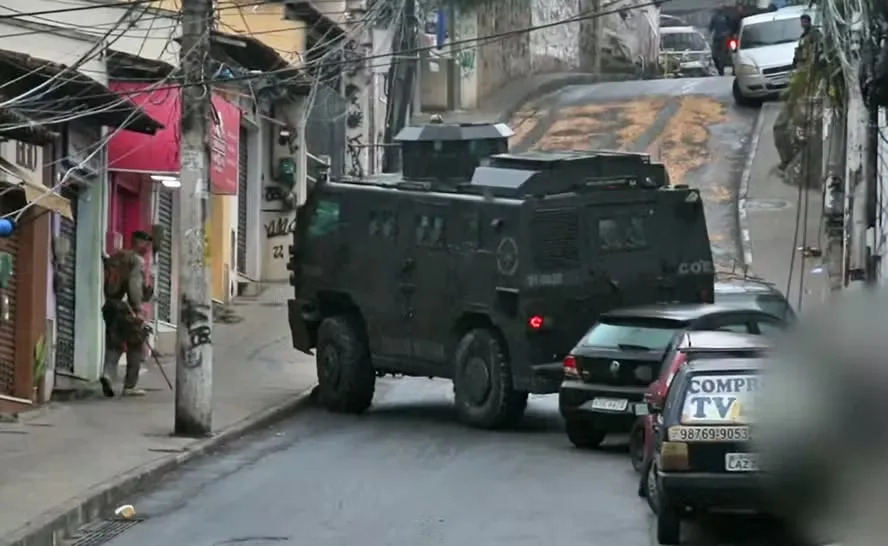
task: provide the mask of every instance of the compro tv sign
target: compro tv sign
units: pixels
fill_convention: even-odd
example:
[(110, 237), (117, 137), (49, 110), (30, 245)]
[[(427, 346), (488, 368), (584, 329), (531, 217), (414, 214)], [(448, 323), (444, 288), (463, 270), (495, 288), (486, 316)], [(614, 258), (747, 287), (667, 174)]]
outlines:
[(756, 374), (745, 374), (729, 375), (714, 374), (694, 376), (687, 386), (682, 410), (681, 423), (687, 425), (722, 424), (726, 425), (749, 424), (753, 419), (752, 414), (759, 394), (762, 388), (762, 377)]

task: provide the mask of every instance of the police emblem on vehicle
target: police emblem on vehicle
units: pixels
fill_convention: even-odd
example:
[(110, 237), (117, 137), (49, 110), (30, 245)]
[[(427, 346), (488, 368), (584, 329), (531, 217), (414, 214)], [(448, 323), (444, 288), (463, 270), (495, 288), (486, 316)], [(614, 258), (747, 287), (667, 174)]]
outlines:
[(614, 376), (617, 376), (619, 372), (621, 365), (619, 361), (614, 360), (610, 364), (609, 369), (610, 373)]
[(519, 264), (518, 251), (518, 246), (515, 240), (511, 237), (503, 237), (499, 242), (496, 253), (496, 260), (498, 272), (503, 275), (508, 276), (514, 275), (517, 270)]

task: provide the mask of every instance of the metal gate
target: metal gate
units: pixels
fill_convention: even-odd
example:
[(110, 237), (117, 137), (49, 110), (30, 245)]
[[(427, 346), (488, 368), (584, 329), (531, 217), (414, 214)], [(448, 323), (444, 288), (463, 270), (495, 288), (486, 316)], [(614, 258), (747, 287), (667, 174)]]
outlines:
[(156, 222), (165, 227), (163, 241), (155, 241), (157, 265), (156, 294), (158, 319), (165, 322), (173, 323), (172, 310), (172, 287), (173, 233), (174, 197), (172, 192), (166, 191), (160, 191), (158, 197)]
[(238, 209), (236, 269), (240, 274), (246, 274), (247, 270), (247, 254), (246, 250), (247, 240), (247, 197), (248, 163), (247, 150), (248, 132), (245, 128), (241, 127), (239, 140), (238, 187)]
[(10, 237), (0, 239), (0, 252), (8, 252), (13, 258), (13, 272), (6, 290), (10, 306), (9, 311), (10, 321), (0, 323), (0, 390), (4, 394), (15, 395), (15, 379), (16, 365), (15, 361), (16, 305), (17, 283), (16, 266), (19, 235), (15, 234)]
[(77, 254), (76, 239), (77, 195), (76, 189), (64, 189), (62, 195), (71, 201), (73, 221), (64, 217), (60, 217), (59, 233), (58, 240), (65, 240), (69, 251), (63, 258), (54, 253), (53, 264), (54, 270), (53, 285), (56, 301), (56, 319), (57, 327), (56, 340), (57, 344), (56, 353), (56, 368), (70, 373), (74, 372), (75, 348), (75, 317), (76, 303), (75, 298), (76, 258)]

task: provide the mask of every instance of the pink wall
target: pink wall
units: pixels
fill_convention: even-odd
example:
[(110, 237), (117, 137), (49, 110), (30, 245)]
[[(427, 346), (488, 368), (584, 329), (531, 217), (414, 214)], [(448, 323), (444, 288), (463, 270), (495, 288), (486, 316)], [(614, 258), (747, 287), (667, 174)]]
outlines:
[[(109, 254), (115, 251), (114, 242), (116, 233), (121, 234), (123, 248), (129, 248), (131, 244), (131, 233), (138, 230), (150, 231), (152, 222), (152, 180), (146, 175), (134, 173), (113, 172), (110, 187), (108, 229), (106, 240), (106, 249)], [(150, 275), (150, 269), (151, 261), (148, 257), (146, 274)], [(147, 305), (146, 310), (150, 316), (152, 307)]]

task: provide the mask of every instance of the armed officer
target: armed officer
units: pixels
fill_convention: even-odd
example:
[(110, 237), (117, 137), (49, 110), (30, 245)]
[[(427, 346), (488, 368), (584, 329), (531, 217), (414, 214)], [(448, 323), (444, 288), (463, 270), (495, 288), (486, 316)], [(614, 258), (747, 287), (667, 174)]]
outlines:
[(104, 394), (108, 397), (114, 397), (118, 363), (121, 357), (126, 352), (126, 372), (123, 387), (123, 395), (144, 395), (144, 391), (137, 388), (147, 333), (142, 306), (151, 300), (153, 293), (152, 287), (146, 280), (145, 258), (149, 255), (152, 245), (152, 236), (143, 230), (132, 233), (132, 248), (121, 250), (105, 259), (104, 293), (106, 300), (102, 310), (105, 327), (105, 357), (101, 382)]

